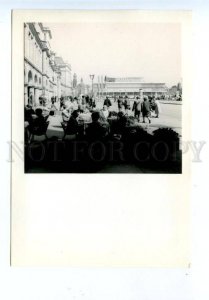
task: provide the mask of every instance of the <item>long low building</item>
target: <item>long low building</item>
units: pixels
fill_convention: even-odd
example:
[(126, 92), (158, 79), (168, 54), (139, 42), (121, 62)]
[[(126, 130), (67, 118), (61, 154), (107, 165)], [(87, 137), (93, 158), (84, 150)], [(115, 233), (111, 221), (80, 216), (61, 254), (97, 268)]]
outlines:
[(126, 95), (131, 96), (135, 96), (141, 93), (148, 96), (155, 96), (166, 95), (168, 91), (168, 88), (167, 88), (165, 83), (149, 83), (144, 81), (142, 77), (129, 77), (119, 78), (107, 77), (106, 75), (103, 82), (94, 84), (94, 91), (96, 94), (105, 95), (112, 97), (117, 96), (122, 96)]

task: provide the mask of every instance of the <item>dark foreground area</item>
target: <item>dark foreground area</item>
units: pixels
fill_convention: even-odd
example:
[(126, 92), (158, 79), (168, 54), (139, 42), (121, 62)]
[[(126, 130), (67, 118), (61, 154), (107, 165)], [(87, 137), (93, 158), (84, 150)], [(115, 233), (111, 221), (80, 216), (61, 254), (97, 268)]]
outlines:
[(42, 141), (35, 141), (25, 146), (25, 172), (28, 173), (160, 173), (175, 174), (182, 173), (182, 154), (179, 148), (179, 138), (174, 132), (168, 129), (159, 130), (152, 135), (143, 130), (131, 130), (121, 137), (117, 135), (110, 136), (106, 139), (90, 140), (84, 138), (73, 140), (59, 140), (55, 137)]

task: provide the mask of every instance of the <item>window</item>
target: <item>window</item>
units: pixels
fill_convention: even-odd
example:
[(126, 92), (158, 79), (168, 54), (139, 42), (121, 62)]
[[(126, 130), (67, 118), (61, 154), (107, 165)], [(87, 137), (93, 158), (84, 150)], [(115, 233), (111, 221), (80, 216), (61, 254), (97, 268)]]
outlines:
[(30, 70), (28, 73), (28, 82), (32, 81), (33, 79), (32, 72)]

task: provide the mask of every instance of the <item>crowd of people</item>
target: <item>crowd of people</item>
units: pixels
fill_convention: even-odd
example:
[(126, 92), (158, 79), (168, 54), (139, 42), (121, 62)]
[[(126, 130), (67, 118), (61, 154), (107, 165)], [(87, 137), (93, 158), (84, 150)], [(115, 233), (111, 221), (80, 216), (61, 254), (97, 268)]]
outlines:
[[(154, 97), (152, 97), (144, 96), (143, 99), (137, 96), (133, 103), (132, 110), (134, 113), (134, 117), (138, 120), (136, 121), (140, 122), (140, 117), (142, 117), (142, 121), (144, 124), (147, 117), (149, 123), (151, 123), (151, 117), (154, 116), (159, 119), (159, 115), (161, 111), (161, 109), (159, 101)], [(125, 98), (119, 97), (117, 101), (118, 103), (118, 111), (125, 111), (125, 115), (130, 115), (131, 111), (131, 104), (130, 99), (126, 95)]]
[[(41, 97), (39, 100), (39, 105), (35, 107), (28, 105), (25, 106), (25, 126), (30, 130), (31, 127), (37, 127), (37, 132), (41, 130), (43, 127), (49, 116), (54, 116), (58, 114), (62, 116), (62, 126), (66, 135), (76, 135), (80, 132), (81, 125), (84, 125), (84, 134), (90, 138), (95, 138), (99, 136), (106, 136), (110, 131), (113, 126), (117, 133), (122, 133), (124, 127), (129, 123), (135, 124), (140, 122), (145, 123), (147, 121), (151, 124), (151, 117), (159, 118), (161, 110), (159, 101), (153, 97), (144, 96), (143, 99), (137, 96), (134, 101), (131, 101), (127, 95), (124, 97), (120, 96), (111, 101), (109, 97), (105, 98), (102, 105), (102, 109), (98, 109), (97, 104), (97, 100), (93, 97), (85, 96), (83, 95), (79, 97), (66, 97), (68, 98), (61, 97), (59, 101), (54, 97), (52, 97), (51, 102), (47, 104)], [(113, 102), (117, 102), (118, 111), (112, 110)]]
[[(26, 170), (36, 168), (56, 169), (65, 172), (92, 172), (92, 170), (98, 169), (107, 163), (136, 162), (140, 161), (149, 163), (153, 163), (154, 160), (162, 162), (167, 160), (173, 152), (174, 144), (179, 142), (176, 137), (176, 132), (166, 131), (166, 128), (155, 130), (151, 133), (145, 128), (148, 126), (139, 126), (140, 123), (146, 122), (150, 123), (152, 119), (160, 117), (161, 108), (158, 99), (144, 96), (143, 99), (138, 96), (132, 100), (126, 96), (114, 99), (107, 97), (103, 100), (99, 99), (95, 99), (88, 96), (82, 96), (80, 97), (70, 97), (67, 99), (51, 99), (50, 103), (44, 101), (40, 99), (39, 105), (33, 107), (29, 105), (25, 105), (25, 162)], [(35, 138), (36, 135), (45, 136)], [(165, 142), (167, 146), (161, 145)], [(59, 126), (59, 130), (54, 128)], [(47, 128), (49, 124), (53, 125)]]

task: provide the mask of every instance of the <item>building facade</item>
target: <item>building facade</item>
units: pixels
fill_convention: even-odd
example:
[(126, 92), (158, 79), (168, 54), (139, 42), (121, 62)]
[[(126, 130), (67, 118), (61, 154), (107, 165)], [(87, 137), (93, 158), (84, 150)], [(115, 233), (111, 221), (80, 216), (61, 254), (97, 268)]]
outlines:
[(52, 39), (52, 35), (50, 29), (46, 27), (44, 27), (42, 23), (24, 23), (24, 41), (25, 39), (24, 52), (24, 100), (25, 104), (29, 104), (33, 106), (39, 105), (39, 98), (42, 97), (48, 102), (50, 101), (52, 97), (60, 98), (62, 94), (63, 95), (67, 96), (71, 95), (71, 69), (70, 65), (66, 63), (62, 60), (62, 65), (57, 64), (56, 59), (55, 52), (52, 51), (50, 44), (50, 40)]
[(141, 94), (143, 92), (144, 95), (151, 96), (157, 96), (166, 95), (167, 93), (167, 88), (165, 84), (166, 83), (150, 83), (144, 82), (142, 77), (130, 77), (120, 78), (104, 77), (104, 82), (96, 83), (94, 86), (94, 90), (96, 91), (97, 95), (106, 95), (111, 97), (128, 95), (130, 97), (134, 97), (137, 95)]
[(61, 74), (61, 78), (60, 85), (61, 90), (60, 92), (62, 97), (71, 96), (73, 92), (72, 82), (71, 77), (71, 66), (60, 57), (55, 57), (55, 61), (56, 65), (59, 69)]
[(180, 99), (182, 96), (182, 87), (181, 83), (177, 83), (179, 84), (173, 86), (169, 89), (168, 93), (171, 98), (175, 98)]
[(90, 87), (89, 85), (84, 83), (83, 78), (81, 78), (79, 85), (78, 83), (75, 89), (74, 95), (78, 97), (79, 96), (86, 95), (90, 95), (91, 93)]

